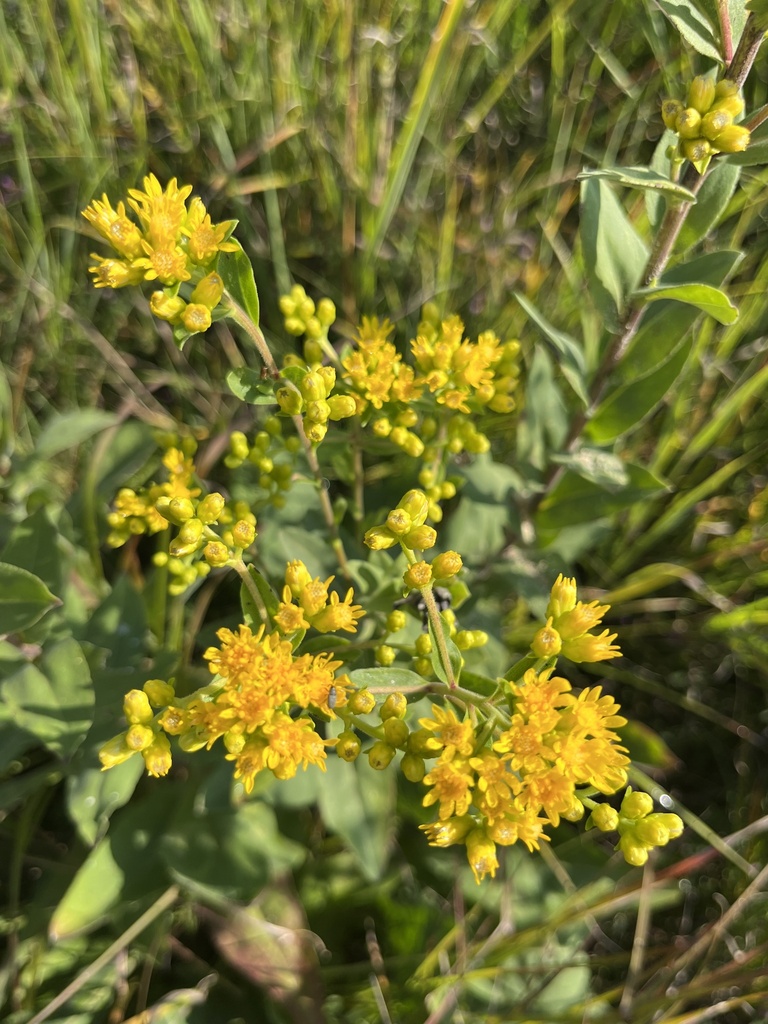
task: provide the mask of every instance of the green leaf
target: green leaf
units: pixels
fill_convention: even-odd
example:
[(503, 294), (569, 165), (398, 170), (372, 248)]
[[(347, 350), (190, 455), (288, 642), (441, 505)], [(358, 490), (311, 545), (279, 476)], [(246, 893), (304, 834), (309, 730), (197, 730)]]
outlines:
[(615, 389), (597, 409), (585, 429), (586, 435), (597, 444), (607, 444), (639, 424), (655, 409), (672, 387), (685, 366), (693, 345), (692, 338), (676, 349), (670, 358), (645, 376), (631, 383)]
[(51, 593), (41, 579), (27, 570), (11, 564), (0, 562), (0, 629), (5, 634), (19, 632), (35, 624), (52, 608), (60, 605), (61, 601)]
[(658, 6), (681, 35), (692, 48), (702, 55), (723, 63), (723, 59), (720, 52), (718, 35), (708, 19), (688, 0), (655, 0)]
[(552, 492), (542, 502), (536, 517), (537, 528), (541, 530), (554, 530), (580, 523), (588, 523), (603, 517), (611, 515), (670, 488), (662, 480), (644, 468), (636, 465), (627, 464), (629, 482), (625, 487), (611, 491), (581, 477), (569, 470), (565, 473)]
[(327, 761), (327, 771), (321, 781), (318, 801), (321, 814), (326, 826), (344, 839), (358, 860), (363, 875), (372, 883), (380, 878), (386, 866), (395, 828), (395, 808), (396, 794), (395, 773), (391, 771), (376, 771), (370, 767), (367, 758), (361, 756), (352, 765), (333, 757)]
[(50, 939), (57, 941), (92, 929), (106, 919), (115, 905), (121, 901), (151, 898), (157, 891), (168, 884), (168, 877), (159, 856), (159, 843), (167, 828), (174, 799), (165, 782), (154, 788), (147, 798), (134, 802), (113, 819), (109, 834), (96, 845), (79, 869), (53, 914), (49, 927)]
[[(628, 351), (618, 367), (617, 377), (628, 384), (667, 361), (700, 315), (696, 308), (676, 301), (660, 301), (646, 309), (639, 329)], [(667, 271), (658, 282), (661, 286), (703, 282), (717, 287), (726, 281), (743, 259), (743, 254), (734, 250), (723, 250), (694, 258)]]
[(740, 175), (740, 168), (733, 163), (718, 162), (706, 177), (698, 195), (698, 202), (687, 215), (680, 232), (678, 243), (681, 251), (690, 248), (703, 239), (719, 221), (725, 212), (737, 185)]
[(639, 290), (634, 294), (648, 302), (670, 299), (692, 305), (716, 319), (721, 324), (730, 325), (738, 319), (738, 310), (723, 291), (707, 284), (697, 283), (682, 285), (663, 285)]
[(535, 349), (525, 386), (525, 401), (524, 412), (518, 425), (517, 438), (518, 457), (520, 462), (526, 462), (542, 471), (548, 463), (550, 449), (558, 450), (563, 444), (568, 430), (568, 419), (563, 399), (554, 376), (552, 360), (542, 344)]
[(577, 180), (585, 180), (589, 178), (601, 178), (633, 188), (667, 193), (674, 198), (696, 203), (697, 199), (695, 194), (678, 183), (661, 173), (648, 167), (631, 167), (602, 168), (586, 170), (577, 176)]
[(37, 576), (54, 592), (61, 592), (64, 568), (61, 550), (58, 542), (57, 529), (52, 522), (46, 508), (42, 507), (13, 527), (1, 555), (2, 562), (17, 566)]
[(520, 293), (515, 293), (515, 297), (529, 317), (552, 344), (561, 358), (558, 361), (563, 374), (585, 407), (588, 405), (588, 396), (585, 382), (586, 366), (583, 352), (576, 341), (568, 335), (554, 328), (533, 305)]
[(97, 840), (106, 830), (107, 824), (114, 811), (123, 806), (129, 801), (144, 770), (144, 761), (137, 755), (105, 772), (96, 767), (82, 769), (68, 777), (66, 789), (67, 810), (83, 842), (92, 847)]
[(34, 456), (41, 461), (47, 461), (66, 450), (78, 446), (95, 435), (116, 424), (119, 418), (116, 414), (96, 409), (83, 409), (55, 415), (47, 421), (36, 442)]
[(71, 638), (66, 638), (46, 649), (40, 661), (40, 668), (30, 663), (6, 678), (0, 685), (0, 695), (5, 706), (4, 714), (18, 726), (35, 736), (62, 759), (69, 758), (82, 741), (91, 725), (94, 702), (94, 695), (89, 668), (80, 645)]
[(273, 810), (263, 803), (252, 800), (224, 813), (196, 814), (184, 803), (160, 843), (159, 851), (171, 875), (228, 898), (250, 900), (275, 875), (297, 866), (304, 859), (305, 851), (300, 845), (280, 835)]
[[(279, 609), (279, 602), (270, 585), (254, 565), (249, 565), (247, 569), (249, 576), (253, 582), (262, 600), (270, 619), (274, 619)], [(261, 612), (248, 587), (242, 582), (240, 590), (240, 600), (244, 618), (244, 623), (253, 629), (259, 627), (263, 622)]]
[(670, 770), (674, 768), (678, 760), (661, 736), (654, 730), (642, 723), (634, 720), (629, 720), (626, 725), (618, 729), (622, 744), (628, 748), (630, 758), (643, 764), (666, 770)]
[(626, 464), (623, 460), (613, 453), (585, 446), (578, 449), (572, 453), (552, 456), (552, 461), (557, 464), (565, 466), (575, 472), (583, 478), (604, 487), (612, 488), (621, 487), (627, 484), (629, 479)]
[(597, 308), (603, 316), (607, 328), (613, 332), (621, 331), (622, 317), (628, 298), (640, 282), (648, 257), (646, 246), (636, 232), (609, 184), (602, 180), (591, 178), (582, 182), (581, 197), (581, 238), (590, 292)]
[(226, 383), (231, 392), (240, 400), (248, 404), (257, 405), (269, 405), (276, 404), (273, 382), (270, 378), (264, 379), (260, 371), (247, 367), (238, 367), (229, 371), (225, 376)]
[[(251, 262), (238, 242), (239, 249), (235, 252), (220, 254), (218, 270), (222, 277), (226, 290), (234, 300), (245, 312), (255, 325), (259, 325), (260, 308), (259, 299)], [(230, 241), (237, 242), (233, 237)]]
[[(461, 653), (451, 638), (449, 629), (441, 615), (440, 624), (455, 684), (459, 682), (463, 661)], [(429, 633), (432, 643), (431, 659), (433, 670), (438, 678), (445, 683), (449, 682), (439, 651), (437, 637), (430, 617), (428, 625)]]
[(396, 691), (409, 692), (416, 690), (423, 690), (427, 683), (425, 679), (411, 670), (395, 667), (389, 668), (367, 668), (354, 670), (348, 675), (355, 686), (361, 688), (367, 688), (376, 693), (387, 693)]

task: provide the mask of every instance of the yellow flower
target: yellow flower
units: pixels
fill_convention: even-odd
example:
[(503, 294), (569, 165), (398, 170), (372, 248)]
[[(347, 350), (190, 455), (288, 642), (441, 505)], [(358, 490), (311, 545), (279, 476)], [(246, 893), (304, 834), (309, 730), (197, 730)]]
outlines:
[(263, 752), (264, 763), (277, 778), (285, 780), (294, 777), (300, 764), (305, 769), (311, 763), (325, 770), (326, 751), (323, 742), (314, 729), (314, 723), (308, 718), (292, 719), (289, 715), (278, 713), (261, 729), (268, 742)]
[(219, 252), (237, 252), (240, 246), (235, 242), (227, 240), (231, 234), (237, 222), (233, 220), (214, 225), (203, 203), (197, 196), (191, 200), (183, 232), (187, 237), (187, 250), (192, 261), (198, 264), (206, 265), (212, 261)]
[(570, 660), (577, 663), (588, 662), (598, 662), (604, 660), (609, 660), (622, 655), (619, 647), (613, 643), (617, 637), (616, 633), (610, 634), (608, 628), (598, 635), (588, 633), (576, 639), (562, 642), (562, 654)]
[(117, 210), (113, 209), (107, 195), (103, 194), (101, 201), (95, 200), (81, 213), (91, 224), (119, 254), (130, 259), (140, 256), (142, 252), (142, 235), (138, 228), (126, 215), (124, 202), (117, 203)]
[(332, 593), (328, 604), (312, 618), (312, 627), (322, 632), (332, 632), (340, 630), (356, 633), (358, 620), (365, 615), (363, 607), (352, 604), (354, 595), (353, 588), (349, 588), (342, 603), (337, 593)]
[(310, 623), (306, 620), (300, 607), (290, 602), (290, 589), (286, 587), (283, 594), (284, 600), (279, 605), (278, 611), (274, 616), (274, 621), (279, 630), (284, 634), (295, 632), (301, 629), (306, 629), (310, 628)]
[(464, 842), (467, 835), (475, 828), (476, 823), (471, 816), (466, 815), (461, 817), (455, 817), (433, 823), (419, 825), (419, 829), (425, 832), (430, 845), (441, 847), (446, 847)]
[(460, 759), (454, 759), (450, 761), (439, 761), (424, 778), (423, 783), (434, 788), (423, 798), (423, 806), (427, 807), (439, 801), (438, 815), (441, 820), (466, 814), (469, 808), (472, 797), (471, 789), (474, 784), (473, 773), (468, 761)]
[(484, 749), (479, 756), (469, 758), (469, 764), (477, 774), (477, 782), (474, 797), (474, 802), (490, 822), (500, 815), (505, 813), (507, 808), (512, 804), (513, 798), (521, 790), (521, 783), (515, 774), (510, 771), (506, 762), (498, 757), (490, 750)]
[(475, 829), (466, 836), (467, 857), (478, 885), (488, 873), (493, 879), (498, 868), (498, 863), (495, 844), (484, 829)]
[(165, 285), (170, 285), (189, 280), (191, 273), (187, 267), (187, 256), (179, 246), (167, 245), (156, 248), (144, 241), (143, 248), (146, 255), (141, 258), (134, 260), (134, 267), (143, 269), (145, 279), (149, 281), (158, 279)]
[(98, 262), (87, 269), (94, 275), (94, 287), (99, 288), (107, 287), (118, 288), (138, 284), (144, 279), (143, 271), (125, 260), (101, 257), (96, 254), (91, 254), (91, 258)]
[(178, 188), (176, 178), (172, 178), (164, 190), (155, 175), (151, 174), (143, 178), (144, 190), (128, 189), (129, 204), (138, 216), (147, 237), (154, 248), (164, 249), (171, 248), (178, 242), (186, 215), (186, 200), (192, 190), (192, 186), (188, 185)]
[(471, 721), (467, 720), (459, 722), (455, 713), (451, 708), (442, 709), (438, 704), (432, 704), (432, 717), (419, 719), (419, 724), (438, 740), (442, 749), (441, 761), (451, 761), (457, 754), (464, 758), (469, 758), (473, 753), (475, 741), (474, 727)]

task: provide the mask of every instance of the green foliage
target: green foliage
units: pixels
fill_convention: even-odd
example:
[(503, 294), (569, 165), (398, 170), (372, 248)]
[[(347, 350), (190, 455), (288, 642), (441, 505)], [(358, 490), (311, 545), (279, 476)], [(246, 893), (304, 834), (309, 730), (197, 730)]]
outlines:
[[(0, 375), (0, 858), (4, 896), (0, 1015), (17, 1024), (42, 1016), (91, 1024), (150, 1011), (157, 1020), (443, 1020), (697, 1019), (702, 1013), (730, 1023), (763, 1009), (765, 921), (749, 879), (765, 864), (766, 494), (764, 170), (767, 142), (760, 132), (745, 153), (715, 158), (703, 178), (669, 163), (658, 100), (683, 94), (695, 71), (724, 73), (755, 1), (620, 2), (355, 4), (160, 4), (4, 6), (0, 19), (7, 155), (0, 207), (3, 365)], [(257, 784), (249, 798), (232, 786), (231, 765), (203, 752), (180, 756), (169, 779), (144, 778), (140, 756), (101, 773), (96, 751), (123, 728), (122, 695), (157, 676), (188, 695), (211, 680), (200, 658), (220, 627), (276, 615), (286, 561), (297, 558), (345, 592), (339, 543), (366, 616), (354, 637), (296, 630), (293, 646), (338, 657), (355, 687), (409, 694), (412, 720), (429, 713), (424, 680), (409, 660), (419, 636), (429, 637), (434, 679), (447, 679), (434, 626), (410, 606), (405, 627), (384, 639), (397, 653), (391, 667), (375, 663), (386, 617), (402, 594), (403, 562), (365, 548), (361, 538), (417, 479), (422, 464), (369, 431), (359, 437), (334, 424), (318, 450), (319, 477), (304, 456), (288, 463), (282, 439), (233, 470), (221, 460), (233, 428), (253, 436), (276, 410), (275, 385), (231, 319), (193, 337), (159, 323), (127, 292), (85, 287), (92, 238), (77, 213), (95, 196), (122, 194), (148, 171), (192, 183), (218, 217), (238, 216), (243, 249), (218, 258), (227, 291), (279, 357), (296, 349), (283, 330), (277, 299), (296, 280), (340, 309), (329, 340), (344, 354), (362, 315), (390, 316), (403, 352), (425, 300), (465, 316), (468, 337), (489, 326), (522, 344), (516, 412), (477, 418), (491, 449), (450, 464), (458, 493), (444, 502), (438, 544), (463, 554), (466, 602), (453, 601), (460, 628), (491, 633), (488, 646), (462, 651), (441, 623), (451, 669), (465, 696), (492, 697), (500, 675), (534, 664), (527, 651), (557, 573), (572, 574), (610, 613), (625, 656), (619, 664), (567, 666), (574, 688), (600, 683), (623, 704), (630, 755), (670, 792), (661, 805), (684, 814), (689, 829), (640, 874), (611, 855), (612, 839), (562, 823), (544, 856), (510, 849), (495, 880), (476, 886), (463, 847), (434, 850), (421, 834), (423, 789), (361, 760)], [(239, 579), (216, 568), (173, 597), (162, 559), (171, 532), (133, 537), (116, 553), (104, 547), (110, 506), (121, 487), (138, 490), (161, 477), (160, 452), (196, 438), (201, 480), (238, 502), (258, 493), (256, 558)], [(736, 963), (711, 921), (729, 903), (728, 937), (751, 956)], [(744, 83), (748, 117), (768, 100), (759, 74)], [(273, 486), (259, 458), (287, 466), (285, 491)], [(319, 502), (326, 490), (338, 537), (331, 536)], [(289, 367), (283, 376), (298, 387), (305, 371)], [(108, 951), (97, 975), (82, 974)]]

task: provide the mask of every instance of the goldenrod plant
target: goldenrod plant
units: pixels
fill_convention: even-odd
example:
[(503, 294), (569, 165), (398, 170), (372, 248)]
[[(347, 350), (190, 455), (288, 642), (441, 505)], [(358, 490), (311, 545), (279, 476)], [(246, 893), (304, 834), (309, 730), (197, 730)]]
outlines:
[(0, 860), (6, 861), (0, 1015), (12, 1024), (137, 1020), (390, 1022), (673, 1021), (760, 1019), (765, 1006), (765, 663), (766, 457), (763, 193), (768, 88), (753, 68), (768, 24), (764, 0), (596, 5), (580, 1), (370, 5), (145, 3), (137, 6), (5, 11), (0, 60), (12, 156), (0, 185), (4, 320), (14, 337), (0, 382)]

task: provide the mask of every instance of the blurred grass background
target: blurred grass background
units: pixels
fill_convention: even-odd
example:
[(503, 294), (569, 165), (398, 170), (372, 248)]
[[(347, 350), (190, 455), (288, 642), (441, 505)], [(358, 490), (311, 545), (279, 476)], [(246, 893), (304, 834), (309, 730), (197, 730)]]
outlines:
[[(555, 325), (577, 336), (595, 334), (596, 314), (587, 301), (578, 247), (578, 172), (585, 166), (647, 164), (662, 132), (657, 103), (705, 68), (651, 2), (394, 0), (245, 0), (3, 1), (0, 8), (0, 291), (2, 445), (0, 455), (7, 507), (50, 501), (50, 482), (36, 494), (10, 473), (15, 461), (29, 453), (51, 412), (93, 406), (117, 408), (162, 426), (169, 415), (216, 430), (226, 424), (234, 403), (220, 391), (223, 372), (243, 358), (225, 328), (219, 327), (220, 345), (192, 345), (182, 354), (133, 293), (92, 289), (86, 272), (93, 243), (78, 212), (105, 190), (114, 201), (148, 172), (194, 185), (216, 220), (239, 217), (238, 236), (255, 263), (266, 335), (280, 348), (277, 297), (294, 280), (336, 301), (347, 336), (361, 314), (385, 315), (411, 329), (426, 299), (465, 317), (470, 335), (487, 326), (521, 338), (528, 353), (536, 339), (512, 293), (521, 290)], [(766, 581), (764, 449), (768, 424), (754, 381), (766, 365), (766, 169), (748, 168), (705, 248), (743, 248), (747, 255), (731, 288), (742, 318), (724, 333), (702, 328), (699, 361), (671, 403), (630, 440), (631, 454), (665, 473), (674, 488), (659, 506), (636, 510), (580, 565), (580, 582), (618, 590), (627, 576), (650, 564), (682, 567), (671, 587), (659, 569), (651, 586), (625, 598), (618, 622), (628, 662), (599, 672), (623, 687), (622, 704), (661, 733), (685, 771), (678, 794), (723, 835), (766, 815), (764, 711), (768, 679), (762, 605), (740, 622), (715, 619), (764, 598)], [(675, 949), (676, 935), (708, 920), (715, 892), (732, 902), (744, 886), (743, 876), (716, 860), (680, 911), (656, 919), (652, 940), (658, 950)], [(765, 960), (765, 931), (755, 917), (738, 933), (756, 979)], [(748, 83), (748, 110), (768, 100), (768, 76), (763, 59)], [(625, 960), (604, 955), (602, 970), (607, 989), (623, 974)], [(75, 464), (51, 474), (63, 495), (77, 487)], [(715, 438), (705, 433), (712, 412), (731, 400)], [(618, 916), (616, 939), (631, 944), (631, 922)], [(739, 1007), (723, 1011), (722, 1020), (747, 1020)], [(749, 857), (765, 858), (758, 830)], [(642, 205), (630, 199), (630, 213), (643, 225)], [(721, 486), (707, 487), (713, 473), (725, 466)], [(715, 970), (702, 1002), (719, 987)], [(696, 836), (679, 856), (698, 849)]]

